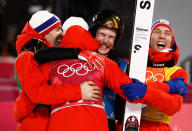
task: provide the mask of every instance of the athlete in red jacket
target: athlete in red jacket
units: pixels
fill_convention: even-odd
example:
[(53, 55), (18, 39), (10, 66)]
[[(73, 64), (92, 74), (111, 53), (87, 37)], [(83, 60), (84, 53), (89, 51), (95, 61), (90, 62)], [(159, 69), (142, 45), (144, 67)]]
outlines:
[(151, 92), (151, 97), (144, 108), (142, 109), (141, 124), (140, 131), (171, 131), (170, 122), (172, 114), (173, 115), (181, 109), (182, 102), (184, 97), (185, 98), (187, 94), (187, 87), (186, 83), (188, 78), (186, 71), (180, 67), (176, 66), (179, 56), (179, 50), (177, 44), (176, 44), (172, 27), (167, 20), (159, 20), (153, 23), (150, 43), (150, 47), (149, 51), (148, 64), (146, 75), (146, 85), (142, 85), (141, 83), (137, 83), (129, 84), (122, 86), (122, 89), (126, 89), (124, 93), (132, 102), (138, 98), (146, 97), (145, 90), (147, 88), (147, 92)]
[[(35, 104), (30, 100), (29, 99), (24, 90), (21, 90), (21, 86), (23, 86), (23, 80), (26, 74), (25, 75), (25, 70), (27, 70), (27, 66), (31, 63), (25, 59), (21, 58), (25, 55), (32, 54), (37, 50), (41, 48), (48, 47), (52, 46), (52, 44), (56, 44), (60, 42), (61, 38), (62, 38), (61, 23), (57, 16), (47, 11), (39, 11), (32, 16), (29, 22), (27, 22), (21, 34), (22, 35), (18, 35), (16, 43), (16, 47), (18, 55), (18, 57), (16, 63), (16, 71), (18, 79), (19, 87), (20, 91), (21, 91), (19, 96), (16, 100), (14, 107), (14, 111), (13, 113), (15, 118), (18, 122), (17, 130), (33, 130), (37, 129), (42, 130), (46, 130), (44, 129), (46, 126), (48, 121), (48, 117), (49, 109), (47, 106), (43, 106), (43, 108), (35, 108), (37, 104)], [(48, 21), (50, 21), (50, 23), (43, 28), (39, 28), (38, 24), (39, 25), (42, 25)], [(35, 111), (29, 115), (24, 113), (28, 112), (32, 112), (33, 109)], [(43, 16), (41, 15), (45, 16), (44, 18), (40, 19), (39, 20), (39, 16)], [(22, 107), (23, 103), (27, 105), (27, 107)], [(17, 63), (22, 59), (24, 60), (20, 63)], [(25, 118), (20, 119), (22, 118), (19, 116), (25, 116)], [(52, 39), (50, 39), (50, 36), (52, 36)], [(21, 76), (20, 73), (24, 73)]]
[[(29, 22), (25, 26), (22, 32), (17, 39), (16, 45), (18, 56), (16, 63), (16, 71), (18, 79), (18, 84), (21, 92), (19, 96), (16, 100), (14, 105), (14, 109), (13, 113), (15, 118), (18, 123), (17, 130), (33, 131), (36, 130), (42, 131), (47, 129), (48, 120), (50, 111), (50, 106), (44, 105), (38, 105), (41, 104), (52, 104), (62, 102), (68, 92), (75, 90), (73, 100), (85, 99), (92, 99), (94, 91), (91, 94), (90, 92), (88, 97), (83, 96), (82, 91), (83, 87), (89, 86), (91, 90), (98, 88), (89, 84), (92, 82), (86, 82), (80, 85), (75, 85), (71, 86), (70, 84), (65, 84), (58, 86), (52, 86), (48, 84), (49, 78), (49, 70), (45, 68), (48, 66), (40, 66), (34, 59), (34, 52), (42, 48), (47, 47), (51, 47), (51, 44), (58, 44), (62, 38), (61, 23), (59, 19), (53, 14), (46, 11), (39, 11), (33, 15)], [(52, 92), (52, 95), (46, 95), (47, 91), (48, 92)], [(67, 88), (68, 90), (63, 91), (63, 87)], [(41, 96), (40, 97), (39, 93), (44, 95)], [(43, 20), (41, 18), (43, 14)], [(35, 66), (36, 68), (32, 68)]]
[[(107, 117), (102, 104), (102, 93), (104, 84), (107, 85), (117, 93), (121, 95), (121, 96), (125, 98), (123, 94), (123, 90), (120, 89), (120, 85), (132, 82), (132, 80), (123, 72), (121, 70), (116, 63), (106, 57), (102, 56), (105, 62), (103, 69), (99, 70), (91, 70), (88, 66), (86, 62), (76, 59), (62, 60), (54, 61), (49, 63), (50, 74), (50, 80), (51, 84), (55, 85), (59, 85), (65, 82), (76, 84), (82, 83), (84, 81), (93, 81), (96, 85), (100, 87), (100, 96), (99, 101), (94, 102), (94, 101), (77, 100), (71, 101), (73, 100), (67, 99), (63, 104), (52, 104), (52, 112), (51, 118), (49, 122), (49, 131), (56, 131), (61, 130), (70, 131), (81, 130), (86, 131), (90, 130), (95, 131), (108, 131), (108, 124)], [(83, 50), (87, 49), (91, 51), (96, 50), (98, 46), (95, 49), (94, 45), (97, 45), (97, 42), (91, 35), (88, 31), (77, 25), (69, 27), (66, 32), (64, 36), (60, 45), (61, 48), (79, 48)], [(69, 92), (68, 96), (70, 97), (71, 95)], [(67, 20), (64, 25), (65, 26)], [(92, 38), (92, 40), (89, 39)]]
[[(76, 59), (72, 60), (62, 60), (51, 62), (49, 63), (49, 67), (51, 75), (50, 76), (50, 80), (51, 84), (55, 85), (59, 85), (64, 82), (68, 82), (76, 84), (83, 82), (81, 81), (89, 80), (94, 81), (96, 85), (100, 87), (101, 96), (98, 102), (81, 100), (77, 101), (73, 101), (66, 99), (65, 103), (61, 104), (53, 104), (52, 107), (51, 117), (49, 125), (49, 131), (66, 130), (85, 130), (83, 131), (90, 130), (94, 130), (96, 131), (101, 130), (103, 131), (108, 130), (107, 118), (104, 110), (102, 104), (102, 95), (103, 85), (107, 85), (118, 94), (125, 98), (122, 91), (119, 86), (125, 83), (130, 83), (131, 80), (125, 73), (121, 71), (117, 65), (112, 61), (106, 57), (104, 57), (105, 65), (102, 70), (90, 70), (86, 63), (82, 61)], [(76, 48), (85, 49), (85, 47), (90, 50), (94, 50), (93, 46), (96, 41), (89, 41), (90, 34), (86, 30), (82, 30), (81, 26), (75, 25), (68, 28), (64, 36), (60, 45), (60, 47), (69, 48)], [(133, 92), (137, 91), (140, 93), (134, 99), (138, 99), (133, 102), (139, 103), (138, 102), (146, 104), (151, 104), (152, 106), (166, 111), (161, 104), (154, 102), (152, 98), (155, 93), (155, 98), (161, 98), (165, 95), (159, 92), (159, 87), (153, 86), (149, 84), (147, 87), (142, 84), (138, 84), (142, 87), (142, 91), (138, 91), (137, 86), (131, 91)], [(170, 88), (168, 84), (164, 83), (165, 87), (162, 89), (165, 93)], [(128, 95), (130, 92), (126, 90), (125, 95), (132, 101), (133, 99)], [(83, 38), (87, 38), (87, 41), (81, 39), (83, 35)], [(136, 83), (131, 83), (137, 85), (139, 85)], [(128, 84), (126, 85), (132, 85)], [(70, 96), (70, 94), (67, 95)]]

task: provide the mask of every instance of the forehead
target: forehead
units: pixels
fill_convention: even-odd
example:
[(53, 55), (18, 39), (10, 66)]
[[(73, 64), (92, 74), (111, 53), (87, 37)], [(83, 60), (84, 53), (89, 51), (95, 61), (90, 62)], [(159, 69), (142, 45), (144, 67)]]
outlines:
[(61, 26), (58, 26), (52, 30), (59, 30), (63, 28)]
[(115, 34), (117, 33), (115, 29), (112, 29), (104, 27), (98, 27), (97, 32), (98, 33), (104, 33), (113, 35), (117, 35)]
[(159, 26), (154, 29), (154, 30), (167, 31), (171, 32), (171, 30), (167, 27), (163, 26)]

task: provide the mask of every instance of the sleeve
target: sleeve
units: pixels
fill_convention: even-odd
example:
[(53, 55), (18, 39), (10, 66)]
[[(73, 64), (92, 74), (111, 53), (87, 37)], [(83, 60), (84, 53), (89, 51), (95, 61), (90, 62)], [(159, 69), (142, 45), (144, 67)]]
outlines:
[(54, 60), (69, 59), (77, 59), (78, 57), (78, 55), (80, 51), (80, 49), (66, 48), (50, 47), (48, 48), (43, 48), (39, 50), (35, 53), (35, 60), (39, 61), (38, 62), (38, 63), (43, 64), (47, 62), (54, 61)]
[[(154, 82), (150, 83), (146, 83), (147, 86), (150, 86), (154, 88), (162, 90), (168, 93), (169, 93), (169, 85), (165, 82)], [(184, 78), (184, 82), (188, 83), (187, 82), (188, 78), (187, 72), (183, 69), (181, 69), (183, 68), (179, 69), (174, 73), (171, 75), (170, 80), (174, 79), (175, 78)]]
[(104, 78), (104, 84), (114, 91), (116, 93), (122, 97), (124, 99), (129, 100), (125, 97), (127, 96), (124, 96), (123, 91), (124, 90), (120, 89), (120, 85), (122, 85), (127, 84), (132, 82), (131, 78), (124, 72), (122, 71), (116, 63), (109, 59), (110, 58), (105, 57), (105, 61)]
[(188, 76), (186, 71), (182, 68), (179, 69), (174, 73), (171, 75), (170, 80), (174, 79), (175, 78), (184, 78), (184, 82), (188, 83), (187, 82), (188, 80)]
[(175, 94), (170, 94), (161, 90), (153, 88), (154, 87), (148, 86), (147, 89), (146, 95), (144, 96), (143, 101), (144, 101), (143, 103), (147, 105), (151, 105), (155, 107), (159, 110), (166, 113), (167, 114), (171, 116), (172, 115), (179, 111), (181, 108), (181, 106), (183, 102), (183, 97), (181, 95)]
[[(162, 82), (155, 82), (148, 85), (147, 84), (147, 89), (146, 94), (144, 97), (144, 98), (133, 101), (133, 103), (142, 103), (147, 105), (151, 105), (155, 107), (161, 111), (167, 113), (168, 115), (172, 115), (179, 111), (181, 108), (182, 103), (183, 101), (183, 97), (177, 94), (169, 94), (169, 91), (168, 86), (166, 83)], [(106, 62), (104, 74), (105, 82), (106, 85), (118, 94), (123, 98), (129, 101), (123, 94), (123, 90), (120, 89), (120, 85), (122, 85), (127, 84), (131, 82), (131, 80), (125, 73), (120, 70), (118, 66), (111, 61), (109, 59), (105, 58)], [(184, 72), (181, 73), (180, 71), (175, 73), (171, 78), (174, 76), (175, 77), (186, 77), (186, 73)], [(162, 88), (163, 85), (163, 90)]]
[(34, 53), (27, 51), (19, 55), (16, 62), (16, 71), (22, 88), (30, 100), (34, 103), (41, 104), (45, 104), (49, 105), (54, 104), (60, 104), (66, 101), (67, 100), (80, 100), (82, 95), (81, 96), (81, 92), (80, 85), (76, 85), (66, 84), (56, 86), (48, 85), (48, 83), (47, 79), (43, 76), (38, 63), (34, 59)]
[[(148, 105), (151, 105), (155, 107), (161, 111), (164, 112), (169, 115), (172, 115), (179, 111), (183, 102), (183, 97), (181, 95), (177, 94), (169, 94), (169, 88), (167, 84), (164, 82), (155, 82), (147, 85), (147, 90), (146, 94), (143, 99), (144, 103)], [(188, 78), (187, 73), (184, 69), (179, 69), (173, 74), (172, 74), (170, 78), (171, 80), (178, 77), (179, 79), (180, 77), (184, 78), (185, 83), (186, 82)], [(161, 89), (158, 88), (163, 88), (163, 90)], [(168, 89), (166, 89), (167, 87)]]
[(47, 46), (41, 39), (35, 38), (33, 38), (27, 42), (22, 48), (23, 51), (30, 51), (35, 52), (43, 47), (47, 47)]
[(13, 115), (16, 121), (18, 122), (20, 121), (30, 114), (35, 108), (37, 104), (31, 102), (29, 99), (22, 90), (21, 91), (14, 104), (13, 111)]
[(146, 83), (147, 87), (149, 86), (159, 90), (162, 91), (167, 92), (165, 93), (169, 93), (169, 85), (167, 83), (163, 82), (152, 82), (150, 83)]

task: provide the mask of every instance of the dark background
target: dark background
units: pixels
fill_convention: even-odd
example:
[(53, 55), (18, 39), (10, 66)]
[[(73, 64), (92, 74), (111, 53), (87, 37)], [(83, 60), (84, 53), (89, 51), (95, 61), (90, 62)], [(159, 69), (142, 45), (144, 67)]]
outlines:
[[(22, 30), (26, 22), (30, 19), (31, 15), (40, 9), (45, 9), (50, 11), (54, 13), (60, 17), (62, 21), (63, 21), (70, 16), (80, 16), (86, 19), (88, 23), (91, 19), (91, 18), (98, 10), (103, 9), (110, 9), (115, 11), (119, 13), (122, 17), (125, 23), (125, 27), (124, 34), (120, 42), (119, 47), (114, 51), (120, 56), (128, 57), (132, 38), (132, 33), (134, 20), (135, 4), (136, 0), (99, 0), (95, 1), (91, 0), (0, 0), (0, 63), (0, 76), (1, 74), (0, 83), (0, 116), (1, 120), (0, 129), (2, 130), (15, 131), (16, 126), (16, 122), (13, 117), (13, 104), (15, 100), (18, 95), (18, 89), (16, 81), (14, 76), (15, 70), (14, 66), (16, 57), (16, 53), (15, 46), (16, 37)], [(190, 0), (155, 0), (154, 17), (154, 21), (160, 18), (164, 18), (168, 20), (172, 23), (175, 30), (175, 34), (177, 43), (180, 48), (181, 56), (180, 61), (181, 65), (187, 69), (189, 76), (188, 95), (183, 104), (180, 112), (176, 113), (173, 117), (171, 124), (174, 130), (187, 131), (191, 131), (192, 125), (191, 126), (192, 95), (192, 74), (192, 56), (191, 49), (192, 51), (191, 37), (192, 39), (191, 32), (192, 28), (191, 24), (192, 18), (192, 7), (191, 9), (192, 1)]]
[(125, 24), (124, 33), (120, 41), (119, 45), (114, 51), (118, 56), (129, 57), (132, 37), (132, 33), (134, 20), (135, 5), (136, 1), (134, 0), (99, 0), (95, 1), (87, 0), (26, 0), (0, 0), (0, 54), (3, 56), (17, 56), (16, 52), (15, 47), (16, 36), (21, 32), (25, 24), (30, 18), (33, 13), (40, 9), (45, 9), (50, 11), (60, 17), (61, 21), (63, 22), (71, 16), (78, 16), (82, 17), (89, 23), (93, 15), (98, 11), (102, 9), (109, 9), (115, 11), (120, 14)]
[[(16, 36), (21, 32), (25, 24), (30, 18), (32, 14), (39, 10), (45, 9), (55, 14), (61, 18), (62, 22), (67, 18), (71, 16), (81, 16), (89, 23), (93, 15), (99, 10), (104, 9), (108, 9), (113, 10), (120, 14), (123, 19), (125, 24), (124, 33), (118, 47), (114, 51), (118, 56), (130, 58), (130, 52), (134, 19), (135, 6), (136, 0), (94, 0), (96, 1), (88, 0), (0, 0), (0, 56), (10, 57), (17, 57), (15, 46)], [(155, 0), (154, 14), (153, 21), (162, 18), (169, 20), (171, 22), (174, 29), (177, 43), (180, 49), (180, 57), (178, 65), (180, 65), (188, 71), (189, 75), (189, 81), (192, 81), (192, 56), (191, 52), (192, 48), (191, 39), (191, 32), (192, 28), (191, 24), (192, 18), (192, 10), (191, 6), (192, 2), (191, 0), (182, 0), (184, 1), (177, 0), (163, 0), (159, 1)]]

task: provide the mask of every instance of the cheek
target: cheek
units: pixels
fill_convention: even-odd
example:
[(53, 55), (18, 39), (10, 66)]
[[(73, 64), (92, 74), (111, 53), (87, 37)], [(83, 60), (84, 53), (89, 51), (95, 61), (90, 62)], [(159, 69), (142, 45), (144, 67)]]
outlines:
[(151, 37), (150, 43), (150, 47), (154, 47), (156, 42), (155, 43), (156, 40), (155, 39)]
[(109, 47), (112, 49), (114, 46), (114, 42), (113, 42), (109, 44)]
[(116, 40), (109, 40), (108, 42), (108, 46), (112, 48), (113, 48), (115, 41)]
[(171, 47), (172, 39), (173, 38), (168, 38), (167, 41), (167, 46), (170, 47)]
[(101, 45), (102, 41), (99, 37), (95, 37), (95, 41), (96, 39)]
[(100, 41), (101, 39), (102, 38), (96, 35), (95, 38), (97, 41)]

